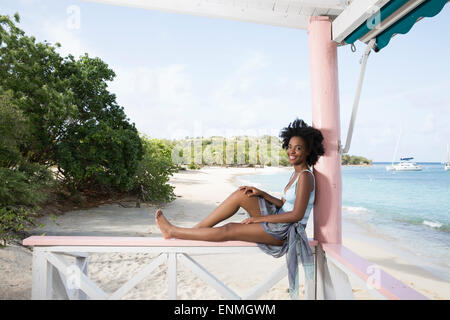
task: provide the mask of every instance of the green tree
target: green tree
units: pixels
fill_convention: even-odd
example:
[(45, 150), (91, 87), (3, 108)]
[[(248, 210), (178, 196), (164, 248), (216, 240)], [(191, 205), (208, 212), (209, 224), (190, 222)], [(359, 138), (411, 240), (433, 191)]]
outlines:
[(344, 165), (357, 165), (368, 164), (368, 165), (372, 164), (372, 160), (368, 160), (367, 158), (360, 156), (354, 156), (346, 154), (345, 153), (342, 157), (341, 164)]
[(122, 191), (129, 191), (133, 184), (133, 178), (143, 154), (142, 145), (137, 130), (134, 125), (129, 122), (122, 107), (116, 103), (116, 97), (107, 90), (107, 81), (112, 81), (115, 75), (108, 65), (98, 58), (91, 58), (86, 54), (76, 61), (71, 55), (65, 62), (65, 68), (70, 75), (70, 86), (76, 108), (77, 119), (68, 119), (63, 131), (55, 145), (55, 161), (58, 165), (59, 170), (75, 189), (97, 185), (115, 188)]
[[(74, 104), (72, 91), (68, 88), (69, 80), (64, 71), (64, 59), (56, 52), (56, 48), (48, 43), (37, 43), (34, 37), (29, 37), (7, 16), (0, 16), (0, 87), (12, 93), (12, 100), (26, 116), (27, 128), (29, 132), (28, 139), (24, 140), (20, 146), (22, 153), (27, 160), (46, 165), (53, 165), (53, 143), (64, 131), (65, 122), (75, 118), (76, 107)], [(15, 14), (15, 22), (19, 22), (19, 15)]]
[[(115, 95), (108, 92), (108, 82), (114, 80), (115, 74), (100, 58), (91, 58), (86, 54), (77, 60), (71, 55), (63, 58), (56, 52), (56, 48), (48, 43), (40, 43), (25, 35), (8, 16), (0, 16), (0, 87), (12, 93), (11, 99), (25, 117), (25, 122), (29, 135), (20, 145), (20, 150), (25, 160), (47, 166), (57, 165), (59, 171), (72, 188), (79, 189), (96, 185), (124, 191), (129, 190), (138, 162), (142, 156), (142, 147), (138, 133), (134, 125), (129, 122), (122, 107), (117, 104)], [(18, 14), (14, 20), (19, 21)]]
[[(97, 186), (124, 191), (132, 190), (135, 186), (134, 178), (143, 155), (143, 150), (141, 140), (135, 127), (126, 116), (122, 107), (117, 104), (115, 95), (108, 91), (108, 83), (114, 79), (115, 73), (99, 58), (91, 58), (86, 54), (76, 60), (72, 55), (63, 58), (56, 50), (61, 45), (37, 42), (35, 38), (27, 35), (16, 25), (21, 20), (17, 13), (12, 20), (9, 16), (0, 15), (0, 208), (4, 222), (21, 229), (22, 221), (28, 221), (29, 214), (19, 208), (23, 206), (34, 206), (45, 200), (53, 181), (49, 168), (56, 165), (65, 182), (74, 189)], [(19, 220), (10, 219), (15, 214)]]

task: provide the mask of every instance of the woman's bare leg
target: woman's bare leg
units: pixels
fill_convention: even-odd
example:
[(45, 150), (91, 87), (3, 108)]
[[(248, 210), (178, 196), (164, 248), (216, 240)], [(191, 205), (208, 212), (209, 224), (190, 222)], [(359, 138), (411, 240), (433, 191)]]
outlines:
[(215, 241), (217, 242), (221, 241), (236, 240), (259, 243), (264, 243), (274, 245), (282, 245), (284, 241), (276, 239), (266, 233), (262, 228), (260, 223), (249, 224), (231, 223), (219, 227), (183, 228), (172, 225), (164, 216), (162, 211), (158, 209), (155, 216), (155, 220), (165, 239), (173, 238), (191, 240)]
[(260, 210), (259, 203), (257, 197), (249, 197), (245, 194), (243, 190), (238, 189), (229, 196), (215, 209), (204, 219), (196, 225), (193, 228), (211, 227), (224, 220), (232, 216), (238, 211), (240, 207), (244, 208), (252, 217), (261, 215)]

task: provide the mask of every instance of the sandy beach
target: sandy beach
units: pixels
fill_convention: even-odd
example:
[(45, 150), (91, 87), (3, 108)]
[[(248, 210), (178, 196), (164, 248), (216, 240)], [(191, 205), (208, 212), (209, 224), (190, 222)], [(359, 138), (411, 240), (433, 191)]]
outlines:
[[(209, 167), (198, 170), (188, 170), (177, 173), (171, 178), (171, 184), (175, 186), (176, 200), (161, 207), (167, 218), (176, 225), (190, 227), (206, 216), (232, 192), (239, 186), (236, 176), (241, 175), (277, 172), (281, 170), (293, 170), (289, 168), (229, 168)], [(125, 208), (118, 204), (106, 204), (97, 208), (67, 212), (55, 220), (48, 217), (41, 218), (39, 222), (45, 224), (45, 228), (33, 230), (33, 234), (62, 235), (129, 236), (138, 237), (161, 237), (161, 233), (154, 222), (154, 213), (159, 206), (145, 204), (136, 209), (133, 201), (121, 203), (128, 204), (131, 208)], [(431, 299), (450, 299), (450, 284), (446, 282), (378, 243), (375, 235), (365, 232), (357, 233), (355, 226), (351, 226), (343, 219), (343, 244), (351, 250), (377, 265), (392, 275)], [(252, 254), (196, 255), (192, 257), (236, 292), (242, 294), (262, 280), (278, 266), (284, 263), (285, 258), (276, 259), (261, 252)], [(89, 275), (105, 292), (112, 293), (145, 265), (155, 258), (155, 254), (108, 254), (92, 254), (89, 259)], [(31, 299), (31, 251), (27, 248), (11, 245), (0, 250), (0, 299)], [(167, 265), (163, 264), (147, 278), (127, 294), (123, 299), (167, 299)], [(219, 294), (191, 272), (180, 265), (178, 271), (178, 299), (222, 299)], [(262, 296), (262, 299), (289, 299), (288, 288), (288, 281), (286, 277)], [(358, 282), (350, 277), (355, 299), (375, 299)], [(237, 214), (225, 222), (239, 222), (246, 217), (245, 211), (241, 208)], [(308, 237), (313, 238), (313, 218), (311, 215), (307, 229)], [(300, 283), (301, 285), (303, 272), (300, 268)]]

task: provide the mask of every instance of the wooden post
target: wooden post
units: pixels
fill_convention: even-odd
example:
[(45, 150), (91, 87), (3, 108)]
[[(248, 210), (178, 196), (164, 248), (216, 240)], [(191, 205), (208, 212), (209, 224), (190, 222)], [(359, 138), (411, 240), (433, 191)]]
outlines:
[(53, 267), (46, 258), (45, 252), (43, 252), (38, 248), (35, 247), (33, 250), (32, 275), (32, 300), (48, 300), (52, 299), (53, 290), (52, 281), (53, 271)]
[(175, 252), (171, 253), (168, 253), (168, 299), (171, 300), (176, 300), (177, 298), (177, 257)]
[[(310, 18), (308, 28), (308, 37), (310, 60), (310, 72), (312, 99), (312, 125), (321, 131), (324, 137), (325, 153), (314, 167), (316, 182), (316, 189), (314, 211), (314, 239), (322, 243), (342, 244), (341, 218), (342, 202), (342, 187), (340, 141), (340, 125), (337, 45), (332, 39), (332, 24), (328, 17), (317, 16)], [(326, 256), (320, 245), (316, 249), (317, 264), (316, 269), (316, 283), (315, 281), (317, 299), (349, 299), (353, 298), (347, 275), (333, 265), (327, 263)]]
[(308, 35), (310, 62), (310, 72), (312, 99), (312, 125), (321, 131), (324, 137), (325, 155), (320, 158), (314, 169), (316, 180), (316, 199), (314, 207), (314, 238), (320, 242), (342, 244), (341, 225), (342, 191), (341, 158), (339, 151), (340, 141), (340, 127), (339, 104), (337, 45), (332, 39), (331, 30), (332, 24), (328, 17), (317, 16), (309, 18)]
[[(75, 259), (75, 264), (80, 268), (81, 272), (88, 276), (88, 259), (87, 255), (85, 256), (77, 256)], [(77, 291), (79, 300), (86, 300), (89, 298), (88, 297), (82, 290), (78, 289)]]

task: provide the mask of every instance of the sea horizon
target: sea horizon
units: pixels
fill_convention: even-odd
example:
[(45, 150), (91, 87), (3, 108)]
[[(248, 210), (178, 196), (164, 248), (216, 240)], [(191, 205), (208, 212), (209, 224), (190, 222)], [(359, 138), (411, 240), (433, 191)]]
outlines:
[[(426, 161), (422, 162), (414, 161), (417, 164), (443, 164), (443, 162), (435, 161)], [(393, 161), (373, 161), (372, 164), (391, 164), (392, 162)], [(396, 162), (399, 162), (399, 160), (397, 160), (393, 162), (395, 163)]]

